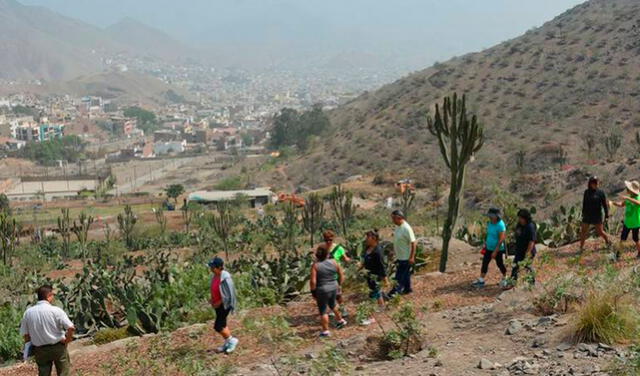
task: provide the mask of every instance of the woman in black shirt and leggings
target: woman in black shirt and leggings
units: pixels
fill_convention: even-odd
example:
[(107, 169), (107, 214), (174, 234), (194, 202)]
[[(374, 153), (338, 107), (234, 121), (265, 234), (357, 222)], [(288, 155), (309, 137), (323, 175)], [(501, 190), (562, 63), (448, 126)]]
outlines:
[(611, 244), (604, 230), (604, 222), (608, 220), (609, 214), (609, 206), (604, 192), (598, 188), (599, 184), (599, 179), (594, 176), (589, 179), (588, 188), (584, 193), (582, 211), (582, 219), (580, 243), (580, 251), (584, 251), (584, 245), (591, 227), (594, 226), (599, 236), (603, 238), (608, 247)]

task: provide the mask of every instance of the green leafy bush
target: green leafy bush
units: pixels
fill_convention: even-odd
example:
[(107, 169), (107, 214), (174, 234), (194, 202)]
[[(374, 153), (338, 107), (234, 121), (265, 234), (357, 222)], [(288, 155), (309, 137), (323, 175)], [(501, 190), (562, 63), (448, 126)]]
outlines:
[(573, 335), (576, 342), (590, 342), (611, 344), (628, 342), (639, 338), (640, 317), (633, 307), (634, 303), (626, 293), (614, 290), (593, 291), (588, 297), (585, 302), (578, 307), (573, 325)]
[(22, 313), (9, 304), (6, 304), (0, 307), (0, 364), (13, 359), (18, 359), (22, 353), (23, 340), (18, 331), (20, 325), (20, 321), (22, 317)]
[(95, 333), (93, 339), (93, 343), (97, 345), (105, 344), (126, 338), (130, 336), (130, 334), (127, 327), (120, 328), (108, 328), (102, 329)]

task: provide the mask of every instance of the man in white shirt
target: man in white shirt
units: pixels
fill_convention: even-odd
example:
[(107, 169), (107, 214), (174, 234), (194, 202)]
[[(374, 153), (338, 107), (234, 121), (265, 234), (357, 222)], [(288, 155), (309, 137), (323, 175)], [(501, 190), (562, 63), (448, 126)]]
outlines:
[(396, 286), (390, 291), (389, 296), (393, 296), (396, 294), (409, 294), (412, 292), (411, 281), (411, 267), (415, 264), (416, 250), (416, 238), (411, 226), (406, 221), (404, 213), (400, 210), (394, 210), (391, 215), (392, 220), (396, 227), (393, 240), (395, 256), (397, 265), (396, 276)]
[(33, 346), (33, 352), (39, 372), (39, 376), (51, 376), (54, 364), (58, 376), (70, 376), (70, 360), (66, 345), (72, 341), (75, 327), (63, 310), (51, 304), (54, 298), (53, 288), (49, 285), (43, 285), (37, 291), (38, 300), (37, 304), (27, 309), (21, 323), (20, 332), (26, 342), (30, 342)]

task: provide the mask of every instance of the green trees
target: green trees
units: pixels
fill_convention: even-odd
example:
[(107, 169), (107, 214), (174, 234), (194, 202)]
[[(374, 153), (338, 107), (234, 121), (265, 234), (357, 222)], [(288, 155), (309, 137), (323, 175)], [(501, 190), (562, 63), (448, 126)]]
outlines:
[(164, 190), (167, 196), (168, 197), (173, 199), (177, 204), (177, 198), (185, 192), (185, 189), (183, 185), (179, 184), (174, 184), (167, 186)]
[(17, 245), (22, 227), (20, 223), (8, 213), (0, 210), (0, 245), (2, 253), (2, 261), (5, 266), (10, 264), (14, 252)]
[(429, 132), (437, 138), (441, 153), (445, 164), (450, 171), (450, 188), (447, 217), (445, 221), (442, 236), (443, 244), (439, 270), (445, 273), (447, 264), (449, 243), (458, 217), (461, 199), (463, 192), (466, 167), (473, 154), (480, 150), (484, 142), (484, 132), (475, 115), (469, 116), (466, 106), (466, 98), (464, 94), (460, 100), (455, 92), (452, 97), (445, 97), (442, 107), (436, 104), (435, 117), (428, 116), (427, 120)]
[(330, 121), (327, 115), (323, 111), (321, 105), (315, 105), (311, 110), (301, 113), (293, 109), (287, 108), (282, 109), (273, 119), (273, 127), (271, 131), (270, 148), (277, 149), (288, 146), (296, 146), (299, 150), (304, 151), (309, 147), (309, 143), (310, 137), (319, 135), (326, 131), (330, 126)]
[(125, 117), (132, 118), (136, 118), (138, 128), (142, 129), (146, 133), (148, 133), (156, 128), (157, 122), (156, 116), (153, 112), (145, 110), (136, 106), (125, 109), (123, 113)]
[(57, 160), (65, 160), (73, 163), (83, 158), (84, 147), (85, 143), (78, 136), (70, 135), (57, 139), (40, 142), (29, 142), (20, 150), (16, 153), (19, 157), (29, 159), (43, 165), (54, 165)]
[(324, 201), (317, 192), (309, 195), (303, 210), (302, 215), (303, 224), (310, 237), (310, 245), (314, 246), (314, 236), (319, 231), (325, 212), (324, 205)]
[(344, 190), (340, 184), (339, 186), (334, 187), (332, 192), (328, 198), (335, 217), (341, 228), (342, 234), (346, 239), (348, 236), (348, 229), (355, 216), (356, 207), (353, 203), (353, 193), (347, 190)]

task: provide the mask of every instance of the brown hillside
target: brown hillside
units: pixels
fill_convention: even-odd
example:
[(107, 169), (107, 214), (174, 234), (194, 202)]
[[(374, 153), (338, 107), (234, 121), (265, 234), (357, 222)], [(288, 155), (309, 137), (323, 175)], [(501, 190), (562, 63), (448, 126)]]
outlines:
[[(542, 26), (487, 50), (459, 57), (405, 77), (374, 92), (366, 93), (331, 114), (336, 133), (328, 147), (324, 140), (310, 153), (288, 164), (287, 174), (295, 183), (316, 186), (332, 183), (356, 174), (374, 174), (378, 171), (390, 171), (426, 179), (444, 172), (435, 138), (426, 131), (425, 115), (442, 97), (454, 91), (466, 93), (471, 106), (486, 127), (487, 142), (470, 171), (470, 186), (487, 185), (497, 182), (521, 191), (523, 185), (534, 187), (527, 193), (541, 200), (555, 187), (541, 188), (538, 181), (548, 179), (570, 184), (565, 171), (576, 165), (582, 169), (571, 176), (594, 172), (607, 176), (613, 185), (620, 177), (613, 175), (638, 175), (637, 166), (632, 172), (615, 163), (594, 164), (584, 149), (584, 134), (597, 132), (599, 145), (594, 159), (604, 159), (603, 135), (614, 129), (622, 132), (626, 140), (614, 160), (636, 155), (635, 130), (640, 124), (640, 2), (633, 0), (592, 0), (568, 11)], [(522, 150), (526, 153), (524, 176), (516, 173), (515, 153)], [(565, 188), (563, 184), (554, 194), (560, 198)], [(582, 186), (581, 178), (577, 175), (577, 185)], [(515, 178), (525, 180), (520, 184)]]

